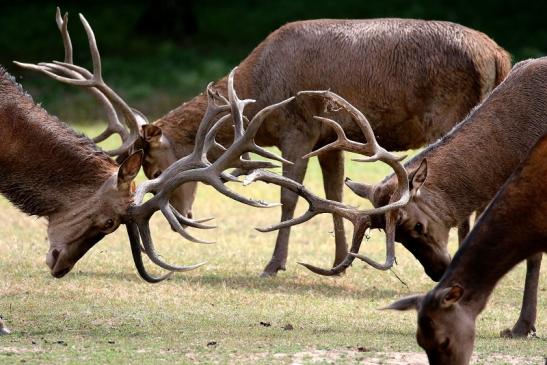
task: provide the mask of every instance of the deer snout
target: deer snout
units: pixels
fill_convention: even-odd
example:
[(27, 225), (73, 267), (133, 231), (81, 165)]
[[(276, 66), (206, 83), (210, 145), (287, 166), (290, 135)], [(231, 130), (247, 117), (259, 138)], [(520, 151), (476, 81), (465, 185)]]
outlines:
[(62, 253), (63, 252), (55, 248), (52, 248), (48, 253), (46, 257), (46, 263), (50, 269), (51, 275), (56, 278), (60, 278), (66, 275), (72, 269), (73, 265), (64, 263), (61, 256)]

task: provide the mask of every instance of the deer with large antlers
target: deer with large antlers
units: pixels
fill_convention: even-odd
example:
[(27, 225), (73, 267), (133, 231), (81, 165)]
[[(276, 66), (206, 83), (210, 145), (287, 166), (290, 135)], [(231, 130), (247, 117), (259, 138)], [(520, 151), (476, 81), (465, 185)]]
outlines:
[[(50, 246), (45, 261), (54, 277), (60, 278), (67, 274), (81, 257), (106, 235), (117, 229), (120, 224), (129, 222), (127, 214), (133, 200), (133, 181), (141, 166), (142, 152), (133, 153), (119, 166), (90, 140), (78, 134), (56, 118), (51, 116), (33, 101), (4, 69), (0, 68), (0, 163), (0, 193), (25, 213), (47, 218), (47, 233)], [(141, 246), (138, 236), (132, 238), (135, 256), (139, 259)], [(0, 319), (0, 335), (10, 333)], [(141, 261), (136, 263), (140, 273), (145, 271)], [(154, 280), (154, 276), (147, 279)]]
[[(543, 136), (535, 145), (526, 159), (514, 172), (497, 194), (455, 256), (442, 279), (435, 288), (425, 295), (412, 296), (400, 300), (390, 305), (388, 309), (403, 310), (414, 309), (418, 310), (418, 328), (416, 336), (419, 345), (424, 348), (432, 365), (464, 365), (468, 363), (472, 353), (475, 335), (475, 322), (477, 317), (484, 309), (490, 296), (499, 280), (518, 263), (525, 259), (532, 260), (539, 269), (536, 273), (533, 291), (537, 291), (540, 265), (542, 254), (547, 252), (547, 183), (547, 136)], [(530, 301), (537, 302), (537, 297), (529, 297)]]
[[(388, 150), (403, 150), (419, 147), (435, 140), (447, 132), (505, 77), (510, 68), (510, 56), (493, 41), (482, 33), (453, 23), (402, 19), (379, 19), (375, 20), (321, 20), (290, 23), (273, 32), (239, 65), (237, 91), (244, 97), (256, 97), (258, 101), (247, 109), (246, 116), (251, 119), (261, 108), (285, 99), (301, 90), (329, 89), (341, 95), (367, 115), (379, 142)], [(324, 113), (326, 101), (320, 97), (308, 97), (270, 114), (255, 139), (260, 146), (279, 146), (284, 159), (294, 162), (283, 164), (283, 175), (302, 183), (308, 160), (300, 158), (316, 148), (328, 144), (335, 136), (331, 128), (312, 120), (315, 115), (329, 116)], [(207, 107), (207, 95), (201, 94), (151, 124), (141, 124), (142, 118), (131, 127), (131, 138), (121, 133), (124, 145), (117, 153), (126, 149), (140, 128), (140, 136), (136, 145), (145, 151), (143, 166), (148, 178), (157, 177), (170, 165), (193, 150), (199, 125)], [(318, 155), (323, 176), (326, 198), (342, 201), (344, 170), (342, 152), (336, 149)], [(286, 227), (279, 231), (273, 256), (263, 272), (264, 276), (274, 275), (286, 266), (290, 228)], [(197, 184), (188, 183), (174, 190), (171, 196), (171, 204), (182, 214), (190, 217)], [(334, 264), (342, 263), (347, 254), (342, 217), (334, 215), (336, 249)], [(290, 220), (293, 216), (298, 196), (282, 187), (281, 197), (282, 209), (281, 220)], [(348, 116), (338, 120), (349, 137), (363, 140), (361, 132)], [(65, 44), (65, 63), (71, 63), (71, 47), (66, 25), (58, 13), (57, 19)], [(218, 143), (225, 146), (231, 142), (234, 134), (230, 128), (223, 128), (217, 136)], [(225, 94), (227, 87), (227, 77), (215, 82), (215, 88)], [(115, 131), (120, 125), (110, 116), (109, 129), (103, 136)], [(48, 64), (49, 71), (59, 73), (58, 65)], [(213, 149), (210, 158), (214, 160), (222, 149)], [(89, 78), (88, 74), (68, 75), (74, 78)], [(462, 219), (462, 228), (468, 220)]]
[[(166, 263), (155, 250), (148, 221), (156, 211), (161, 211), (173, 229), (189, 240), (201, 242), (187, 232), (187, 226), (202, 229), (213, 228), (202, 221), (193, 220), (177, 211), (170, 203), (171, 195), (181, 184), (202, 182), (210, 185), (221, 193), (245, 204), (257, 207), (268, 207), (278, 205), (243, 197), (224, 185), (229, 181), (239, 181), (234, 172), (225, 172), (231, 168), (248, 175), (245, 184), (258, 180), (278, 185), (304, 197), (310, 204), (310, 210), (301, 217), (264, 229), (272, 230), (307, 221), (317, 214), (326, 213), (336, 214), (351, 221), (354, 226), (354, 245), (361, 241), (374, 216), (386, 214), (386, 220), (394, 219), (391, 212), (404, 206), (409, 200), (408, 177), (398, 157), (391, 154), (378, 145), (369, 123), (363, 115), (346, 101), (332, 92), (308, 91), (263, 108), (247, 124), (243, 112), (245, 107), (255, 101), (238, 99), (234, 86), (235, 69), (228, 77), (228, 99), (214, 92), (210, 84), (207, 90), (208, 105), (199, 127), (192, 152), (167, 168), (161, 176), (140, 185), (134, 190), (133, 180), (142, 165), (142, 151), (135, 152), (119, 167), (90, 140), (76, 133), (35, 105), (7, 75), (3, 74), (0, 97), (0, 120), (3, 126), (1, 138), (11, 143), (3, 144), (1, 169), (6, 175), (0, 183), (0, 191), (11, 201), (27, 213), (48, 217), (48, 233), (51, 247), (46, 260), (53, 276), (60, 278), (68, 273), (79, 259), (103, 237), (117, 229), (120, 224), (126, 224), (136, 269), (147, 282), (159, 282), (170, 276), (172, 272), (187, 271), (203, 265), (181, 266)], [(388, 205), (364, 211), (315, 196), (297, 181), (262, 170), (274, 166), (270, 161), (254, 161), (249, 158), (249, 152), (284, 163), (290, 162), (258, 146), (254, 140), (260, 128), (271, 115), (298, 101), (314, 97), (324, 98), (335, 114), (340, 109), (346, 110), (369, 141), (364, 144), (347, 140), (345, 145), (335, 147), (367, 155), (369, 161), (383, 160), (395, 170), (399, 186)], [(104, 104), (112, 120), (119, 120), (118, 113), (123, 114), (124, 123), (136, 125), (138, 116), (102, 79), (100, 59), (94, 35), (85, 18), (79, 15), (88, 37), (93, 60), (93, 73), (69, 62), (48, 63), (39, 65), (19, 64), (25, 67), (39, 70), (63, 82), (86, 87)], [(230, 120), (234, 126), (233, 141), (227, 148), (219, 144), (217, 138)], [(158, 277), (149, 274), (143, 264), (143, 252), (156, 264), (170, 272)], [(394, 257), (394, 231), (387, 231), (387, 263), (373, 265), (382, 266), (390, 265)], [(342, 137), (344, 133), (334, 121), (320, 117)], [(220, 155), (212, 163), (207, 156), (211, 149), (221, 150)], [(24, 164), (20, 158), (21, 151), (37, 157)], [(153, 197), (145, 202), (144, 197), (148, 193), (154, 193)], [(131, 132), (126, 139), (136, 136)], [(2, 332), (7, 332), (2, 322)]]
[[(239, 181), (236, 176), (240, 174), (247, 174), (246, 183), (258, 180), (278, 185), (305, 198), (310, 204), (310, 210), (300, 217), (261, 230), (281, 229), (295, 224), (304, 222), (321, 213), (335, 214), (352, 222), (355, 227), (355, 234), (361, 238), (374, 216), (387, 214), (386, 220), (392, 219), (390, 212), (405, 205), (409, 200), (408, 177), (398, 157), (387, 151), (379, 145), (368, 121), (362, 113), (341, 97), (329, 91), (305, 91), (257, 111), (250, 121), (244, 116), (244, 108), (257, 102), (249, 99), (238, 99), (234, 85), (236, 68), (230, 74), (227, 81), (228, 99), (213, 90), (212, 83), (207, 88), (207, 108), (195, 137), (195, 143), (191, 153), (172, 164), (159, 176), (136, 187), (133, 204), (124, 211), (123, 222), (127, 225), (134, 257), (139, 272), (146, 280), (156, 282), (165, 279), (168, 275), (157, 278), (150, 276), (143, 267), (141, 255), (143, 251), (157, 265), (169, 271), (185, 271), (199, 266), (178, 266), (167, 263), (156, 252), (150, 232), (149, 219), (157, 211), (161, 211), (170, 224), (172, 229), (191, 241), (204, 242), (187, 233), (186, 226), (201, 229), (213, 228), (202, 221), (191, 220), (172, 206), (170, 199), (174, 191), (184, 184), (202, 182), (211, 186), (221, 193), (245, 204), (257, 207), (269, 207), (279, 205), (246, 198), (229, 189), (224, 183), (231, 181)], [(249, 159), (249, 153), (254, 153), (266, 158), (287, 164), (291, 162), (257, 145), (255, 140), (260, 128), (274, 114), (289, 108), (296, 103), (304, 103), (318, 99), (323, 100), (329, 113), (338, 114), (339, 110), (346, 110), (347, 118), (354, 121), (368, 143), (355, 142), (345, 139), (345, 143), (333, 143), (317, 151), (311, 152), (309, 156), (335, 149), (355, 152), (369, 156), (362, 161), (383, 161), (394, 169), (398, 182), (398, 187), (391, 200), (384, 206), (363, 211), (336, 201), (320, 198), (310, 192), (298, 182), (263, 170), (275, 166), (269, 161), (254, 161)], [(112, 126), (119, 122), (118, 113), (122, 114), (125, 123), (137, 126), (139, 114), (125, 103), (102, 79), (101, 62), (94, 34), (86, 19), (80, 13), (80, 18), (88, 37), (93, 64), (93, 72), (73, 64), (71, 57), (66, 57), (64, 62), (42, 63), (37, 65), (15, 62), (20, 66), (42, 72), (61, 82), (84, 87), (92, 92), (107, 110)], [(387, 231), (387, 262), (383, 264), (371, 263), (379, 267), (390, 266), (394, 258), (394, 231)], [(226, 148), (217, 141), (230, 120), (233, 124), (232, 140)], [(340, 138), (345, 138), (344, 132), (338, 123), (324, 117), (316, 117), (335, 130)], [(58, 10), (57, 22), (65, 40), (69, 39), (66, 25), (68, 18), (61, 18)], [(131, 129), (124, 142), (136, 137), (135, 129)], [(211, 162), (208, 157), (213, 149), (217, 150), (217, 157)], [(65, 41), (66, 54), (71, 55), (70, 41)], [(145, 201), (144, 196), (151, 192), (155, 197)], [(236, 169), (230, 173), (225, 171), (231, 168)], [(353, 239), (356, 246), (360, 239)], [(142, 156), (137, 152), (130, 156)]]

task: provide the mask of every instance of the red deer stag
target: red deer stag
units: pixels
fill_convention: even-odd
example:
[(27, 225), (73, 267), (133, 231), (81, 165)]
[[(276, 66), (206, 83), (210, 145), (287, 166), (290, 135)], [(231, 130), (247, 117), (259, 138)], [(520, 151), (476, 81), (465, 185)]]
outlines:
[[(301, 90), (329, 89), (341, 95), (366, 114), (380, 143), (388, 150), (403, 150), (420, 147), (437, 139), (447, 132), (504, 79), (510, 68), (510, 56), (485, 34), (454, 23), (405, 19), (379, 19), (375, 20), (319, 20), (290, 23), (273, 32), (239, 64), (237, 91), (244, 97), (257, 97), (257, 102), (247, 109), (247, 117), (252, 118), (261, 108), (284, 99)], [(308, 161), (300, 158), (316, 148), (329, 143), (334, 137), (331, 129), (311, 120), (314, 115), (324, 115), (325, 100), (304, 98), (302, 103), (296, 102), (270, 116), (256, 138), (258, 145), (277, 146), (285, 159), (293, 162), (283, 164), (283, 175), (302, 183)], [(202, 93), (151, 124), (143, 125), (137, 146), (145, 151), (143, 166), (147, 177), (155, 178), (178, 159), (188, 155), (194, 147), (196, 132), (207, 105), (207, 96)], [(318, 156), (322, 170), (326, 198), (342, 201), (344, 167), (342, 151), (332, 150)], [(263, 276), (274, 275), (286, 266), (290, 228), (286, 227), (279, 232), (272, 258), (263, 271)], [(188, 183), (173, 192), (171, 203), (181, 213), (190, 217), (197, 184)], [(348, 255), (342, 218), (334, 214), (336, 250), (334, 263), (339, 264)], [(293, 216), (298, 196), (286, 189), (281, 189), (282, 220), (290, 220)], [(360, 138), (360, 132), (350, 120), (340, 120), (349, 137)], [(225, 128), (217, 137), (221, 145), (227, 145), (233, 136), (231, 128)], [(216, 82), (215, 87), (222, 93), (226, 93), (227, 77)], [(66, 50), (72, 50), (65, 23), (63, 37)], [(57, 16), (60, 30), (63, 24), (59, 11)], [(467, 220), (462, 218), (460, 222), (464, 228)], [(211, 159), (219, 155), (213, 151)]]
[[(400, 300), (390, 305), (387, 309), (406, 310), (415, 308), (418, 312), (418, 327), (416, 337), (419, 345), (424, 348), (432, 365), (463, 365), (468, 363), (472, 353), (475, 335), (475, 321), (486, 305), (490, 295), (501, 278), (517, 264), (523, 260), (534, 261), (539, 268), (543, 252), (547, 254), (547, 183), (547, 134), (537, 142), (527, 158), (511, 176), (490, 204), (458, 251), (438, 285), (426, 295), (411, 296)], [(537, 302), (537, 295), (527, 299)]]
[[(235, 68), (227, 79), (228, 100), (213, 91), (211, 83), (207, 89), (207, 108), (195, 136), (195, 143), (192, 152), (169, 166), (160, 176), (137, 187), (133, 204), (124, 209), (122, 222), (127, 224), (132, 248), (139, 273), (146, 278), (142, 273), (141, 251), (145, 252), (154, 263), (169, 271), (184, 271), (198, 266), (182, 267), (171, 265), (163, 261), (155, 251), (148, 222), (154, 211), (161, 210), (173, 229), (188, 239), (200, 242), (185, 231), (184, 226), (199, 228), (212, 228), (199, 221), (191, 220), (173, 208), (170, 202), (171, 194), (183, 184), (202, 182), (209, 184), (221, 193), (246, 204), (258, 207), (267, 207), (277, 205), (242, 197), (225, 186), (226, 182), (237, 180), (235, 176), (224, 171), (229, 168), (236, 168), (249, 174), (247, 183), (258, 180), (276, 184), (303, 196), (310, 204), (310, 211), (303, 216), (268, 228), (272, 230), (303, 222), (318, 214), (325, 213), (337, 214), (351, 221), (358, 229), (354, 232), (362, 237), (371, 220), (378, 215), (389, 214), (388, 221), (394, 217), (388, 213), (395, 209), (403, 207), (409, 200), (407, 173), (400, 162), (400, 158), (380, 147), (365, 116), (345, 100), (331, 92), (309, 91), (299, 93), (298, 97), (292, 97), (266, 107), (257, 112), (245, 128), (244, 108), (256, 101), (238, 99), (234, 86)], [(398, 185), (389, 202), (382, 207), (361, 211), (338, 202), (320, 198), (314, 195), (299, 183), (287, 178), (257, 169), (273, 167), (270, 161), (253, 161), (247, 158), (250, 152), (284, 163), (290, 162), (256, 145), (255, 139), (261, 125), (278, 112), (298, 102), (303, 103), (308, 99), (319, 99), (326, 100), (325, 106), (331, 114), (346, 109), (349, 119), (356, 121), (356, 125), (368, 142), (364, 143), (349, 141), (339, 149), (365, 154), (368, 161), (383, 161), (393, 168), (397, 177)], [(109, 120), (118, 122), (118, 111), (122, 114), (127, 125), (138, 126), (138, 115), (102, 80), (101, 61), (93, 31), (84, 17), (79, 15), (88, 37), (93, 64), (93, 73), (70, 62), (43, 63), (38, 65), (16, 63), (20, 66), (42, 72), (61, 82), (88, 88), (109, 112)], [(220, 145), (217, 140), (230, 120), (234, 123), (233, 143), (227, 148)], [(388, 231), (388, 263), (392, 260), (394, 231)], [(335, 121), (323, 118), (318, 118), (333, 127), (337, 135), (345, 134)], [(224, 150), (212, 163), (207, 157), (212, 149)], [(135, 137), (137, 128), (131, 128), (131, 133), (125, 138), (124, 144)], [(62, 20), (59, 15), (58, 19), (62, 32), (66, 33), (66, 19)], [(154, 197), (144, 202), (145, 193), (153, 193)], [(324, 150), (320, 149), (309, 153), (310, 157)], [(164, 280), (165, 276), (152, 281)], [(131, 156), (142, 156), (137, 152)], [(143, 239), (141, 248), (139, 237)]]
[[(468, 117), (446, 136), (420, 153), (405, 165), (411, 176), (411, 202), (399, 211), (396, 230), (397, 241), (402, 243), (423, 265), (427, 274), (434, 280), (440, 280), (450, 261), (450, 256), (447, 250), (449, 228), (456, 226), (472, 212), (486, 205), (520, 162), (524, 159), (533, 143), (547, 131), (547, 67), (547, 57), (518, 63), (503, 83), (494, 90)], [(393, 176), (374, 186), (347, 181), (348, 186), (356, 193), (371, 200), (374, 206), (381, 206), (388, 201), (396, 186), (396, 178)], [(532, 302), (524, 300), (522, 315), (510, 333), (513, 336), (526, 336), (533, 328), (536, 309)], [(350, 265), (360, 247), (351, 248), (352, 254), (337, 268), (326, 270), (307, 265), (312, 271), (325, 275), (332, 275), (342, 271)], [(538, 275), (539, 265), (529, 260), (527, 283)], [(535, 285), (526, 284), (525, 297), (534, 296), (526, 292)], [(386, 222), (376, 221), (378, 225), (372, 228), (385, 228)]]
[[(67, 274), (81, 257), (106, 235), (114, 231), (122, 223), (126, 223), (127, 211), (132, 203), (133, 181), (141, 166), (142, 152), (133, 153), (120, 167), (90, 140), (81, 136), (37, 105), (32, 100), (5, 70), (0, 67), (0, 174), (0, 193), (25, 213), (47, 218), (48, 224), (47, 230), (50, 247), (46, 257), (46, 262), (53, 277), (60, 278)], [(138, 237), (133, 237), (134, 252), (141, 252)], [(0, 319), (0, 334), (10, 333)], [(136, 261), (139, 272), (143, 270)]]

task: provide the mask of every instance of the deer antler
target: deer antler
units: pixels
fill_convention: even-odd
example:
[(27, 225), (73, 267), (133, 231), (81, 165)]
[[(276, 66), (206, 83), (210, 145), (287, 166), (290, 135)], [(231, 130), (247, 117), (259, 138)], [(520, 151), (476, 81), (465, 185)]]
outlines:
[[(186, 218), (175, 210), (169, 203), (170, 193), (180, 185), (192, 181), (202, 182), (210, 185), (221, 193), (242, 203), (256, 207), (273, 207), (279, 204), (250, 199), (240, 195), (225, 186), (225, 181), (237, 181), (236, 177), (224, 171), (230, 168), (240, 168), (250, 170), (275, 166), (270, 161), (255, 161), (240, 158), (251, 152), (272, 159), (287, 163), (290, 162), (256, 145), (254, 138), (264, 119), (275, 110), (290, 102), (295, 98), (290, 98), (265, 108), (256, 114), (245, 130), (244, 126), (243, 108), (254, 100), (239, 100), (233, 88), (235, 69), (230, 73), (228, 80), (228, 100), (213, 91), (211, 84), (207, 87), (208, 107), (198, 129), (193, 152), (171, 165), (157, 178), (140, 184), (135, 193), (134, 204), (129, 213), (129, 222), (137, 227), (129, 232), (134, 243), (139, 239), (135, 236), (138, 231), (143, 243), (144, 251), (156, 265), (170, 271), (185, 271), (189, 268), (172, 265), (163, 261), (155, 251), (150, 231), (149, 220), (156, 211), (160, 210), (175, 231), (190, 240), (197, 242), (206, 242), (190, 236), (182, 225), (187, 225), (199, 228), (214, 228)], [(215, 136), (219, 129), (230, 120), (234, 121), (235, 128), (234, 141), (217, 160), (211, 163), (207, 158), (207, 152), (217, 144)], [(149, 192), (155, 195), (150, 199), (144, 202), (144, 196)], [(232, 113), (220, 116), (228, 111)]]
[[(395, 260), (395, 251), (394, 247), (395, 239), (396, 210), (406, 205), (410, 197), (408, 175), (401, 162), (402, 158), (392, 154), (384, 149), (377, 143), (372, 129), (366, 117), (356, 108), (340, 96), (330, 91), (303, 91), (298, 93), (298, 97), (305, 96), (320, 96), (332, 102), (331, 109), (336, 110), (340, 108), (345, 110), (351, 115), (358, 125), (366, 139), (366, 143), (360, 143), (348, 139), (340, 125), (331, 119), (320, 117), (314, 118), (334, 128), (337, 137), (335, 141), (303, 157), (308, 158), (330, 150), (337, 149), (358, 153), (368, 156), (358, 161), (368, 162), (381, 161), (389, 165), (394, 171), (398, 181), (398, 186), (389, 203), (385, 206), (367, 210), (360, 210), (342, 203), (321, 198), (316, 196), (307, 190), (303, 185), (281, 176), (264, 171), (258, 171), (246, 178), (246, 183), (258, 180), (279, 185), (290, 190), (306, 199), (310, 207), (302, 216), (265, 228), (259, 229), (259, 231), (265, 232), (291, 226), (305, 222), (317, 215), (327, 213), (336, 214), (352, 222), (354, 229), (350, 254), (337, 266), (328, 270), (322, 269), (308, 264), (300, 263), (315, 273), (328, 276), (339, 274), (352, 264), (355, 255), (377, 269), (384, 270), (391, 268)], [(370, 227), (371, 216), (386, 214), (386, 259), (384, 263), (378, 263), (368, 257), (357, 255), (366, 229)]]
[[(137, 226), (146, 252), (153, 262), (170, 271), (179, 271), (179, 267), (163, 262), (155, 252), (149, 228), (149, 219), (156, 211), (161, 210), (173, 229), (185, 237), (198, 242), (200, 241), (188, 235), (183, 226), (185, 218), (169, 205), (169, 197), (172, 191), (180, 185), (192, 181), (199, 181), (210, 185), (222, 194), (245, 204), (256, 207), (270, 207), (278, 205), (247, 198), (236, 193), (225, 186), (225, 181), (238, 181), (234, 176), (224, 171), (230, 168), (243, 166), (249, 173), (244, 181), (245, 185), (258, 181), (275, 184), (293, 191), (308, 201), (310, 208), (302, 216), (259, 230), (265, 232), (303, 223), (317, 215), (325, 213), (337, 214), (351, 221), (354, 226), (352, 252), (357, 253), (366, 230), (370, 225), (372, 215), (390, 213), (406, 204), (409, 198), (408, 177), (405, 170), (399, 162), (400, 158), (382, 149), (376, 142), (367, 120), (360, 112), (339, 96), (328, 91), (298, 93), (299, 97), (310, 95), (324, 97), (348, 110), (354, 117), (368, 139), (366, 144), (348, 140), (337, 123), (329, 119), (316, 117), (320, 120), (334, 127), (339, 139), (315, 154), (333, 148), (340, 148), (365, 154), (370, 161), (380, 160), (386, 162), (395, 170), (399, 183), (399, 187), (390, 204), (375, 209), (361, 210), (342, 203), (321, 198), (309, 191), (305, 186), (287, 178), (261, 169), (273, 165), (268, 161), (254, 161), (240, 158), (250, 152), (286, 163), (290, 162), (254, 144), (254, 138), (264, 119), (274, 111), (295, 99), (293, 97), (267, 107), (259, 111), (245, 128), (244, 124), (243, 109), (253, 100), (239, 100), (234, 87), (235, 68), (228, 76), (228, 101), (212, 91), (210, 84), (207, 89), (208, 107), (198, 130), (194, 149), (191, 154), (177, 161), (164, 171), (158, 178), (142, 183), (137, 189), (133, 206), (128, 218)], [(230, 116), (235, 126), (234, 141), (217, 160), (211, 163), (206, 157), (209, 149), (216, 145), (215, 136), (219, 129), (230, 120)], [(370, 264), (379, 269), (388, 269), (394, 262), (394, 230), (388, 230), (386, 242), (387, 248), (387, 255), (385, 264), (380, 264), (368, 259)], [(144, 196), (148, 193), (156, 194), (150, 199), (144, 202)], [(310, 265), (304, 265), (312, 270), (321, 273), (321, 270)], [(343, 264), (351, 261), (353, 257), (348, 255)], [(232, 112), (215, 120), (219, 116), (228, 111)]]
[[(130, 107), (103, 81), (101, 61), (95, 37), (92, 29), (83, 15), (79, 15), (87, 35), (93, 63), (93, 73), (79, 66), (73, 64), (72, 45), (68, 29), (68, 12), (62, 18), (60, 10), (57, 6), (56, 15), (56, 22), (62, 37), (65, 51), (64, 62), (54, 61), (50, 63), (28, 64), (15, 61), (18, 66), (40, 72), (62, 83), (84, 87), (102, 104), (108, 119), (108, 124), (106, 129), (92, 140), (97, 143), (102, 141), (114, 134), (118, 134), (123, 142), (121, 147), (107, 152), (111, 156), (119, 155), (129, 151), (138, 138), (140, 125), (147, 123), (146, 118), (138, 111)], [(129, 133), (119, 121), (116, 108), (122, 113), (124, 121), (128, 128)]]

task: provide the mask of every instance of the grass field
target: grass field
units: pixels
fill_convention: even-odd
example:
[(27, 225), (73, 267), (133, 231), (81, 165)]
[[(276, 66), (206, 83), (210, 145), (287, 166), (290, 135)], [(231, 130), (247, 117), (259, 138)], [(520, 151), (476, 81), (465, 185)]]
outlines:
[[(262, 234), (252, 228), (277, 222), (280, 208), (258, 210), (232, 201), (205, 187), (201, 187), (194, 210), (196, 217), (214, 216), (219, 227), (214, 231), (194, 232), (197, 236), (217, 240), (215, 245), (201, 245), (185, 241), (170, 231), (159, 215), (154, 217), (153, 232), (160, 252), (168, 261), (187, 264), (208, 260), (206, 266), (186, 274), (177, 274), (169, 281), (155, 285), (146, 284), (136, 275), (125, 230), (121, 229), (103, 240), (82, 259), (70, 274), (60, 280), (51, 277), (45, 264), (46, 242), (46, 224), (44, 220), (25, 216), (4, 200), (0, 200), (0, 219), (4, 222), (0, 227), (0, 310), (12, 331), (13, 335), (0, 337), (0, 363), (78, 364), (85, 363), (142, 363), (327, 364), (371, 363), (376, 364), (427, 363), (415, 340), (415, 313), (394, 313), (377, 310), (402, 296), (428, 290), (434, 285), (423, 272), (418, 262), (401, 246), (397, 247), (398, 264), (394, 270), (409, 286), (404, 286), (392, 272), (380, 272), (357, 263), (344, 276), (333, 278), (318, 277), (295, 263), (301, 261), (329, 266), (334, 254), (330, 217), (324, 216), (293, 229), (287, 271), (270, 280), (257, 277), (271, 255), (276, 233)], [(543, 364), (547, 355), (547, 269), (542, 268), (537, 326), (539, 339), (519, 340), (500, 339), (499, 332), (512, 325), (518, 316), (524, 279), (524, 265), (521, 264), (502, 280), (479, 320), (474, 362), (480, 364)], [(365, 166), (347, 162), (348, 177), (364, 181), (377, 181), (388, 172), (382, 165)], [(258, 184), (238, 189), (248, 195), (276, 201), (279, 195), (276, 187)], [(361, 250), (379, 259), (383, 256), (383, 235), (374, 231)], [(320, 171), (314, 158), (306, 178), (306, 184), (319, 193), (321, 189)], [(363, 203), (348, 191), (345, 200), (355, 205)], [(451, 235), (451, 249), (456, 250), (455, 235)], [(306, 209), (303, 202), (298, 209)]]

